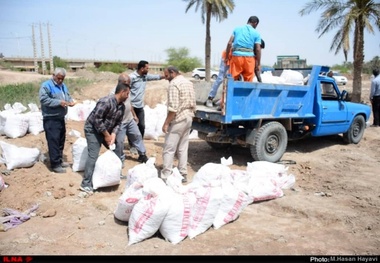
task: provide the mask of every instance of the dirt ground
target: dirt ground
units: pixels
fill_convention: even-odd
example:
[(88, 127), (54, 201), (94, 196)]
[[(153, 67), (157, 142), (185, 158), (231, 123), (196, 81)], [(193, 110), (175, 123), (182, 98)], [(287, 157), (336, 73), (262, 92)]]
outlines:
[[(380, 180), (379, 176), (380, 156), (380, 128), (367, 128), (362, 141), (356, 145), (345, 145), (340, 136), (307, 139), (289, 143), (283, 160), (294, 160), (296, 164), (288, 164), (289, 172), (297, 178), (294, 187), (284, 191), (284, 197), (248, 205), (235, 221), (216, 230), (212, 228), (193, 239), (187, 238), (175, 246), (158, 234), (139, 243), (128, 246), (128, 224), (115, 220), (113, 214), (119, 198), (123, 192), (127, 180), (121, 180), (120, 185), (100, 189), (91, 196), (83, 196), (79, 190), (83, 172), (73, 172), (69, 167), (66, 174), (57, 174), (50, 171), (46, 163), (38, 162), (30, 168), (23, 168), (7, 171), (5, 164), (0, 164), (0, 173), (9, 187), (0, 192), (0, 209), (11, 208), (21, 212), (31, 208), (36, 203), (39, 207), (29, 220), (16, 227), (0, 233), (0, 255), (208, 255), (380, 255)], [(194, 139), (190, 142), (188, 168), (190, 181), (199, 168), (209, 162), (220, 163), (220, 158), (232, 156), (234, 164), (230, 168), (245, 170), (252, 158), (248, 149), (236, 147), (221, 151), (214, 150), (203, 140)], [(94, 84), (86, 88), (82, 94), (72, 94), (77, 101), (101, 98), (115, 86), (117, 75), (110, 73), (99, 74), (83, 71), (69, 74), (68, 77), (85, 77), (92, 80)], [(23, 147), (38, 147), (47, 156), (47, 147), (44, 132), (37, 135), (28, 134), (21, 138), (11, 139), (0, 135), (0, 140)], [(164, 101), (167, 81), (148, 82), (145, 101), (149, 106)], [(31, 73), (17, 73), (0, 71), (0, 84), (42, 80), (42, 76)], [(157, 140), (145, 140), (148, 156), (156, 156), (156, 165), (160, 167), (163, 141), (161, 137)], [(67, 135), (64, 153), (67, 161), (72, 163), (72, 146), (77, 137)], [(127, 158), (123, 173), (138, 164), (137, 157), (126, 150)], [(83, 122), (67, 121), (67, 131), (76, 130), (83, 136)], [(362, 98), (368, 105), (369, 77), (364, 77)], [(341, 87), (350, 91), (352, 83), (351, 78), (347, 86)]]

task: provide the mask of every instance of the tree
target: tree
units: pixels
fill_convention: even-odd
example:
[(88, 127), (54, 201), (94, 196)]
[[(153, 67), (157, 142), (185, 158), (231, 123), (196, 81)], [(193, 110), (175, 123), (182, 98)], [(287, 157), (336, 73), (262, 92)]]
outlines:
[(57, 56), (53, 56), (53, 64), (55, 68), (57, 67), (61, 67), (67, 69), (65, 70), (69, 70), (68, 64), (67, 61), (64, 60)]
[(166, 50), (168, 57), (167, 64), (169, 65), (176, 66), (180, 71), (185, 72), (189, 72), (193, 69), (202, 65), (200, 59), (195, 57), (191, 58), (190, 56), (189, 58), (189, 50), (184, 47), (176, 49), (177, 48), (170, 48)]
[(197, 11), (200, 7), (202, 22), (204, 25), (206, 21), (206, 28), (205, 51), (205, 65), (206, 73), (205, 80), (210, 82), (211, 46), (211, 35), (210, 31), (211, 17), (215, 17), (216, 20), (220, 22), (223, 20), (228, 18), (228, 14), (233, 12), (235, 5), (233, 0), (182, 0), (188, 3), (186, 10), (186, 14), (190, 8), (195, 5), (195, 11)]
[(350, 36), (352, 33), (352, 28), (354, 28), (353, 37), (353, 62), (354, 66), (353, 73), (353, 86), (352, 101), (357, 102), (361, 102), (362, 78), (361, 76), (364, 62), (364, 28), (370, 33), (374, 34), (374, 27), (380, 30), (380, 3), (375, 3), (375, 0), (313, 0), (305, 5), (299, 12), (301, 16), (309, 14), (320, 9), (323, 9), (319, 23), (316, 29), (316, 33), (320, 33), (319, 37), (332, 30), (337, 28), (337, 31), (333, 38), (333, 39), (330, 49), (332, 52), (335, 48), (335, 55), (342, 49), (347, 62), (347, 55), (350, 48)]

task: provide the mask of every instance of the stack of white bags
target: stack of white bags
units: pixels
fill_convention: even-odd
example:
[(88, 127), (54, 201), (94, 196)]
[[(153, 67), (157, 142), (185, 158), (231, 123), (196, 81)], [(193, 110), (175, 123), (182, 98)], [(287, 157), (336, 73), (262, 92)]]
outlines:
[(284, 165), (261, 161), (248, 163), (247, 170), (232, 170), (225, 164), (207, 163), (195, 174), (192, 182), (186, 185), (181, 184), (182, 177), (177, 169), (167, 178), (166, 183), (158, 177), (158, 172), (154, 165), (154, 159), (152, 158), (145, 164), (140, 164), (128, 170), (126, 189), (118, 200), (114, 215), (120, 221), (128, 222), (129, 245), (135, 244), (153, 236), (158, 230), (168, 242), (176, 244), (188, 237), (192, 239), (203, 233), (211, 227), (217, 229), (237, 219), (239, 215), (246, 206), (254, 202), (273, 199), (284, 196), (283, 190), (292, 187), (295, 182), (294, 176), (287, 173), (287, 169)]

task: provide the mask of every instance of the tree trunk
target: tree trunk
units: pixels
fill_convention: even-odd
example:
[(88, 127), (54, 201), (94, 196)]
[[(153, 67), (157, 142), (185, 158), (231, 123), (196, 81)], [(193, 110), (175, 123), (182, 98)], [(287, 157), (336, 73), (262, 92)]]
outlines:
[(211, 4), (207, 2), (206, 26), (206, 32), (205, 51), (205, 80), (206, 82), (210, 82), (210, 69), (211, 69), (210, 65), (211, 43), (210, 24), (211, 18)]
[(353, 62), (354, 60), (353, 67), (354, 65), (353, 74), (353, 86), (352, 99), (350, 99), (354, 102), (361, 102), (362, 80), (362, 71), (364, 60), (364, 28), (363, 24), (362, 19), (361, 17), (358, 17), (355, 22), (354, 41)]

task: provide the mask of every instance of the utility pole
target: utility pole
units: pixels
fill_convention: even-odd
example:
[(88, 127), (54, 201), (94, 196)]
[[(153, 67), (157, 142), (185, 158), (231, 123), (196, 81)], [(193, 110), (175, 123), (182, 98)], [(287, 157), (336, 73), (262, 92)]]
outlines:
[(44, 52), (43, 37), (41, 23), (39, 23), (40, 32), (41, 48), (41, 52), (42, 68), (42, 74), (45, 75), (46, 71), (46, 66)]
[(54, 70), (53, 59), (52, 53), (51, 40), (50, 34), (49, 23), (47, 23), (47, 27), (48, 41), (49, 53), (50, 69), (50, 74), (53, 74)]
[(37, 52), (36, 43), (35, 39), (34, 24), (32, 24), (32, 41), (33, 47), (34, 63), (35, 73), (38, 73), (38, 69)]

